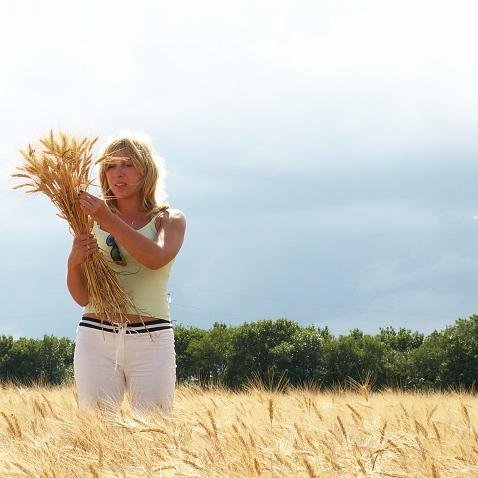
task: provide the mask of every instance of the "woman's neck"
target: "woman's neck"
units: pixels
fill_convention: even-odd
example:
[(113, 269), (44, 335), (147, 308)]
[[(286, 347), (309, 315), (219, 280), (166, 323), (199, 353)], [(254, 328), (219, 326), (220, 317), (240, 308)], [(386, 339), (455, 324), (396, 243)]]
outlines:
[(142, 213), (145, 211), (139, 201), (133, 200), (134, 201), (128, 200), (116, 200), (116, 209), (119, 214), (124, 215), (133, 215), (138, 213)]

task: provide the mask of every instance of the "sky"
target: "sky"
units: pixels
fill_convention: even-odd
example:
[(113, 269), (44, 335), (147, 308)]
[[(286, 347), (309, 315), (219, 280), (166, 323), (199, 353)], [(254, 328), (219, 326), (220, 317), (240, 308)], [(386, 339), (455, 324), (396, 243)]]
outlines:
[(0, 245), (3, 272), (0, 276), (0, 334), (35, 337), (51, 334), (73, 338), (82, 310), (70, 297), (65, 284), (66, 262), (73, 239), (48, 198), (11, 189), (17, 184), (10, 176), (21, 163), (19, 151), (54, 129), (79, 137), (99, 137), (99, 144), (121, 129), (147, 132), (166, 163), (168, 199), (173, 207), (181, 209), (187, 217), (186, 239), (174, 265), (169, 285), (171, 318), (178, 324), (207, 328), (217, 321), (232, 325), (263, 319), (287, 318), (303, 325), (327, 326), (335, 334), (345, 334), (354, 327), (373, 334), (383, 327), (407, 328), (427, 334), (474, 314), (478, 307), (478, 205), (476, 200), (478, 111), (477, 6), (473, 1), (405, 0), (401, 1), (289, 0), (122, 1), (76, 2), (19, 0), (4, 7), (0, 21), (0, 123), (0, 200), (3, 223)]

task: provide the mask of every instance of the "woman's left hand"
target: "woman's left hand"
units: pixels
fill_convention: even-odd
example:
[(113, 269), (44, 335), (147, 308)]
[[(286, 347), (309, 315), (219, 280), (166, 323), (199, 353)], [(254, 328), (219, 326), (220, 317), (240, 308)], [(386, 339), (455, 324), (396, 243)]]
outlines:
[(79, 193), (79, 197), (80, 205), (84, 212), (93, 218), (96, 222), (101, 224), (107, 222), (109, 216), (113, 214), (108, 207), (105, 201), (99, 198), (84, 191)]

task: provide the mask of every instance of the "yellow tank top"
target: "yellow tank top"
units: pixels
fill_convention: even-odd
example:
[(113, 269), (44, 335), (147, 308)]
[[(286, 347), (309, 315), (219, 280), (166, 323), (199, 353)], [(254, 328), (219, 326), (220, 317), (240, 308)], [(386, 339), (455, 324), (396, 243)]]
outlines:
[[(145, 316), (170, 320), (167, 286), (171, 269), (175, 259), (171, 260), (167, 265), (155, 270), (149, 269), (138, 262), (117, 242), (122, 257), (126, 262), (125, 266), (117, 264), (112, 260), (110, 253), (111, 247), (105, 243), (109, 233), (101, 229), (95, 221), (93, 226), (92, 233), (96, 238), (101, 252), (111, 269), (116, 272), (119, 281), (131, 298), (138, 311), (129, 308), (123, 313), (134, 314), (140, 313)], [(136, 231), (152, 240), (157, 241), (158, 234), (155, 225), (156, 215), (149, 223)], [(83, 315), (97, 312), (87, 304), (83, 311)]]

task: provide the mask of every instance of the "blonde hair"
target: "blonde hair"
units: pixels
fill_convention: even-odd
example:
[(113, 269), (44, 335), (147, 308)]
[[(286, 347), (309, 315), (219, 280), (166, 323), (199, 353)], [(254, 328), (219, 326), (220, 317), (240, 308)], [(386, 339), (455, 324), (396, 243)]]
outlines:
[(128, 131), (124, 131), (110, 138), (98, 162), (100, 166), (99, 173), (99, 178), (103, 196), (109, 208), (113, 210), (117, 210), (117, 202), (108, 184), (106, 177), (106, 172), (108, 165), (119, 152), (124, 156), (128, 157), (140, 176), (140, 193), (142, 200), (142, 208), (152, 216), (170, 207), (166, 200), (167, 195), (165, 189), (165, 182), (166, 172), (164, 161), (154, 150), (148, 136), (138, 133), (134, 134)]

